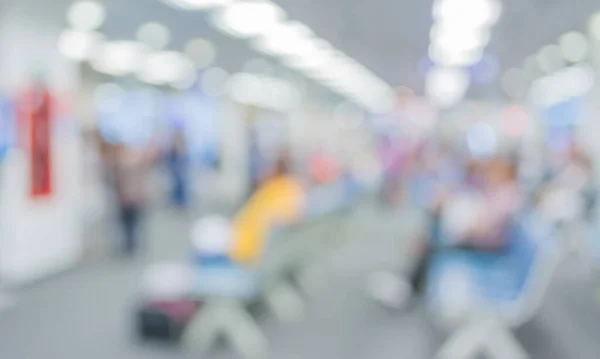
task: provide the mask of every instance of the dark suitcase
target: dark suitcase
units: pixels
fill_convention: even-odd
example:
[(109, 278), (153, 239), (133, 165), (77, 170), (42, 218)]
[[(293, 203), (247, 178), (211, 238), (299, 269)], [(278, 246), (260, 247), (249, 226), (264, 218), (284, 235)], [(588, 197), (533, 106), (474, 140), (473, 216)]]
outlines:
[(181, 337), (183, 332), (193, 317), (199, 309), (201, 303), (193, 301), (192, 300), (176, 300), (157, 302), (150, 302), (142, 303), (137, 311), (136, 320), (136, 330), (137, 334), (141, 339), (148, 340), (154, 340), (166, 342), (177, 342)]

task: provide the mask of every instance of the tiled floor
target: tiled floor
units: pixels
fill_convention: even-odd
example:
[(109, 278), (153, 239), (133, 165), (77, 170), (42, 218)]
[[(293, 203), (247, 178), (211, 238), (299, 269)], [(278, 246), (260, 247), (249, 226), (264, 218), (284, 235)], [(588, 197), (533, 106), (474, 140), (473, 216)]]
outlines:
[[(19, 304), (11, 310), (0, 313), (0, 359), (178, 359), (207, 357), (196, 353), (185, 353), (178, 349), (138, 343), (131, 332), (132, 308), (136, 301), (136, 285), (144, 264), (154, 260), (186, 258), (188, 217), (165, 209), (150, 212), (147, 224), (148, 246), (144, 256), (133, 261), (116, 258), (108, 258), (95, 262), (64, 276), (39, 284), (20, 293)], [(356, 217), (357, 230), (352, 231), (355, 237), (331, 262), (336, 274), (324, 289), (311, 299), (307, 318), (298, 324), (283, 324), (267, 319), (262, 323), (272, 342), (271, 358), (276, 359), (393, 359), (430, 359), (443, 338), (442, 333), (433, 327), (424, 308), (417, 306), (406, 312), (395, 312), (381, 307), (366, 298), (363, 293), (365, 275), (374, 268), (385, 267), (394, 262), (418, 220), (405, 211), (383, 214), (369, 207)], [(565, 269), (557, 277), (541, 311), (534, 321), (520, 329), (517, 334), (534, 359), (600, 359), (600, 305), (588, 280)], [(225, 349), (216, 351), (207, 358), (235, 358), (234, 354)]]

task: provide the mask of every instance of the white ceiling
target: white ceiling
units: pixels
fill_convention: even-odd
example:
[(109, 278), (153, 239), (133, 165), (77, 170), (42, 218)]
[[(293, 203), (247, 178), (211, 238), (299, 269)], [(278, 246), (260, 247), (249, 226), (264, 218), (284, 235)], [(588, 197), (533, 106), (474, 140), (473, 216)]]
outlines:
[[(352, 57), (393, 86), (403, 85), (411, 87), (419, 94), (423, 89), (423, 74), (420, 67), (426, 57), (432, 20), (431, 15), (432, 0), (272, 0), (284, 9), (291, 19), (304, 22), (319, 36)], [(571, 30), (585, 31), (589, 16), (600, 9), (600, 3), (596, 0), (503, 0), (503, 14), (497, 25), (493, 28), (491, 40), (485, 51), (492, 56), (498, 56), (501, 69), (519, 66), (525, 57), (534, 53), (544, 45), (555, 43), (560, 35)], [(147, 21), (158, 21), (170, 28), (172, 35), (171, 49), (182, 50), (186, 41), (199, 36), (210, 40), (218, 47), (217, 64), (230, 72), (239, 71), (246, 61), (260, 55), (249, 48), (246, 42), (223, 35), (208, 24), (209, 18), (204, 12), (187, 12), (172, 8), (157, 0), (104, 0), (107, 10), (107, 20), (101, 30), (111, 39), (133, 39), (139, 26)], [(502, 95), (497, 82), (491, 85), (473, 85), (468, 93), (470, 98), (498, 98)], [(43, 13), (47, 10), (48, 16), (56, 16), (66, 8), (67, 0), (20, 0), (39, 4), (38, 11)]]

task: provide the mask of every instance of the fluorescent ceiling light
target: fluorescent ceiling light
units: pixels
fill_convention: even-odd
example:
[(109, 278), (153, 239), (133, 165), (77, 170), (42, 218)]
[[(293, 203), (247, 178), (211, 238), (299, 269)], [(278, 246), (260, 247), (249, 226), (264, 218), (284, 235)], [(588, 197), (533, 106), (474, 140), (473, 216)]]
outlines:
[(112, 41), (104, 44), (92, 62), (92, 67), (97, 71), (116, 76), (120, 76), (139, 71), (140, 64), (144, 64), (144, 58), (148, 50), (145, 46), (137, 42), (131, 41)]
[(197, 10), (202, 10), (222, 7), (233, 3), (233, 0), (160, 0), (163, 2), (173, 7), (181, 9), (190, 11)]
[(216, 50), (214, 46), (210, 41), (201, 38), (197, 38), (191, 40), (186, 44), (184, 52), (187, 57), (192, 60), (195, 65), (199, 68), (205, 68), (213, 64), (216, 56)]
[(88, 60), (92, 59), (102, 46), (103, 40), (103, 36), (96, 32), (90, 32), (74, 30), (64, 30), (59, 37), (57, 45), (60, 54), (71, 60), (80, 61)]
[(428, 73), (426, 79), (426, 93), (431, 102), (441, 108), (449, 107), (461, 101), (463, 98), (469, 85), (469, 73), (465, 70), (452, 68), (434, 67)]
[(438, 0), (434, 3), (433, 12), (433, 17), (439, 23), (445, 26), (449, 26), (457, 28), (474, 28), (487, 27), (493, 25), (498, 19), (501, 13), (501, 4), (496, 0)]
[(305, 72), (318, 71), (327, 67), (335, 56), (335, 50), (325, 42), (318, 41), (313, 43), (313, 47), (312, 51), (297, 55), (288, 57), (283, 60), (285, 65), (294, 69)]
[(144, 64), (138, 73), (138, 77), (141, 81), (155, 85), (172, 84), (178, 84), (184, 82), (188, 76), (195, 76), (195, 69), (189, 60), (179, 52), (171, 51), (163, 51), (150, 54), (146, 59)]
[(600, 41), (600, 12), (597, 12), (591, 16), (588, 25), (588, 29), (591, 35), (596, 41)]
[(270, 31), (286, 18), (286, 14), (281, 8), (270, 2), (266, 1), (246, 1), (242, 2), (236, 2), (220, 11), (213, 17), (214, 23), (219, 29), (234, 37), (244, 38), (257, 36), (265, 34)]
[(457, 31), (450, 28), (440, 26), (436, 26), (432, 29), (431, 36), (431, 42), (435, 44), (441, 49), (451, 51), (472, 51), (484, 47), (488, 43), (490, 35), (489, 34), (489, 30), (485, 29), (475, 29), (468, 31)]
[(104, 23), (106, 16), (106, 12), (104, 7), (101, 3), (94, 1), (79, 1), (70, 5), (67, 11), (67, 21), (70, 26), (75, 29), (85, 31), (97, 30)]
[(430, 45), (429, 50), (429, 58), (436, 64), (442, 66), (451, 67), (460, 66), (458, 67), (467, 66), (471, 66), (479, 62), (483, 56), (482, 50), (478, 49), (470, 51), (456, 51), (445, 49), (441, 49), (434, 45)]
[(155, 50), (161, 50), (165, 48), (168, 44), (170, 40), (170, 33), (169, 29), (165, 26), (159, 23), (155, 22), (150, 22), (142, 25), (138, 30), (136, 36), (138, 41), (150, 47)]
[(306, 25), (296, 22), (285, 23), (272, 27), (269, 31), (264, 33), (261, 37), (253, 42), (252, 46), (257, 50), (268, 55), (279, 56), (301, 56), (318, 50), (314, 42), (312, 31)]
[(256, 75), (248, 73), (239, 73), (232, 76), (229, 82), (229, 86), (228, 87), (230, 96), (233, 100), (243, 104), (250, 104), (258, 102), (258, 95), (261, 91), (261, 83)]

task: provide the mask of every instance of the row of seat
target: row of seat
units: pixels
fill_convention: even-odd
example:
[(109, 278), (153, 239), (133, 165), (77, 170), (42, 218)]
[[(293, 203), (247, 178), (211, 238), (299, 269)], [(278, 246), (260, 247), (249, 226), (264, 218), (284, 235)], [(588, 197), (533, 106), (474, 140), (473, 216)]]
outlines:
[[(428, 272), (427, 303), (436, 321), (451, 333), (436, 355), (440, 359), (466, 359), (484, 353), (496, 358), (525, 359), (529, 356), (512, 334), (512, 329), (525, 323), (535, 315), (541, 304), (561, 256), (560, 244), (557, 240), (557, 233), (552, 223), (531, 208), (527, 208), (517, 215), (508, 231), (511, 243), (503, 252), (494, 254), (460, 250), (450, 248), (438, 251), (430, 263)], [(411, 204), (423, 211), (427, 211), (429, 189), (427, 179), (417, 178), (411, 184)], [(442, 229), (434, 245), (453, 242), (448, 233)]]
[(308, 193), (307, 209), (303, 221), (281, 228), (274, 228), (271, 232), (258, 266), (253, 270), (233, 264), (222, 266), (198, 266), (195, 270), (192, 296), (203, 303), (202, 308), (189, 324), (184, 334), (184, 343), (188, 346), (201, 351), (206, 351), (212, 346), (218, 336), (224, 335), (240, 354), (250, 358), (263, 356), (268, 349), (268, 341), (255, 317), (250, 310), (256, 303), (264, 304), (268, 311), (281, 321), (290, 321), (300, 318), (304, 310), (302, 291), (311, 289), (309, 278), (323, 278), (323, 272), (311, 277), (310, 272), (318, 262), (325, 258), (338, 248), (341, 243), (349, 237), (344, 230), (348, 225), (347, 221), (358, 204), (359, 194), (354, 187), (342, 182), (327, 188), (316, 189)]

